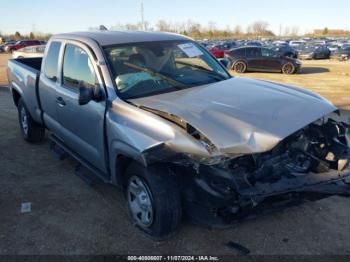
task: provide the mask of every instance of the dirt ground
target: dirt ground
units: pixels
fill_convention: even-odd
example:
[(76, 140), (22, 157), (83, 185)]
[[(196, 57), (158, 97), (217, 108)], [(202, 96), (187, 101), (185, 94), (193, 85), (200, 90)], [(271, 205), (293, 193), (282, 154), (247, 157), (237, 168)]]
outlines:
[[(207, 229), (184, 222), (178, 233), (171, 239), (160, 243), (152, 241), (145, 237), (128, 222), (123, 197), (118, 189), (107, 185), (101, 184), (94, 188), (90, 187), (74, 174), (76, 162), (71, 159), (60, 161), (53, 156), (49, 149), (48, 139), (38, 145), (27, 144), (22, 140), (18, 126), (17, 111), (6, 88), (0, 88), (0, 255), (9, 254), (69, 254), (73, 255), (82, 254), (134, 254), (142, 255), (149, 254), (208, 254), (213, 255), (238, 254), (224, 245), (231, 240), (248, 248), (252, 254), (261, 255), (315, 255), (350, 254), (350, 225), (349, 221), (350, 207), (350, 198), (332, 197), (315, 202), (309, 202), (280, 212), (244, 222), (227, 229)], [(341, 67), (349, 72), (350, 63), (341, 66), (329, 63), (327, 68), (331, 68), (331, 72), (318, 72), (294, 76), (284, 76), (276, 74), (247, 74), (248, 77), (258, 77), (313, 87), (321, 86), (319, 90), (340, 101), (350, 95), (346, 86), (349, 82), (349, 76), (341, 74)], [(31, 213), (21, 213), (21, 203), (31, 202)], [(326, 68), (327, 62), (311, 62), (311, 68), (319, 67)], [(3, 67), (0, 66), (0, 85), (6, 84)], [(325, 83), (329, 83), (329, 88), (335, 92), (326, 90)], [(0, 56), (3, 64), (6, 56)]]

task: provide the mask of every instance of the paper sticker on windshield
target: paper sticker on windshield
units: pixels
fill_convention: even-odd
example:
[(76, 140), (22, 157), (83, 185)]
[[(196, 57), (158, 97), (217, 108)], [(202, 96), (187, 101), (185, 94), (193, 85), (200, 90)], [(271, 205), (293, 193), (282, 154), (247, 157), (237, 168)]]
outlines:
[(199, 56), (203, 55), (203, 52), (197, 47), (192, 43), (187, 43), (185, 44), (179, 44), (178, 47), (190, 58)]

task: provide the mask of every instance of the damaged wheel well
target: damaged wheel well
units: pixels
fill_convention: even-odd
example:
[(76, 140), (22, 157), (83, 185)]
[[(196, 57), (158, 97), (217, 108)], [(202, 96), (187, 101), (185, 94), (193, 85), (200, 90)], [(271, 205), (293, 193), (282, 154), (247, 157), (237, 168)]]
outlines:
[(127, 169), (135, 160), (132, 158), (121, 154), (116, 157), (115, 176), (115, 178), (118, 184), (124, 189), (127, 183), (125, 174)]

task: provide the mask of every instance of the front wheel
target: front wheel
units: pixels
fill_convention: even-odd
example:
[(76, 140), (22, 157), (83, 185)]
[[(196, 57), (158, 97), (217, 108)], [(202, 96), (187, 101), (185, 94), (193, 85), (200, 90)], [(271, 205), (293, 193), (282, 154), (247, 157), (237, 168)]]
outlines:
[(282, 73), (285, 74), (293, 74), (295, 71), (295, 66), (291, 63), (287, 63), (283, 65), (282, 68)]
[(45, 135), (45, 130), (44, 126), (40, 125), (33, 120), (22, 99), (20, 99), (18, 103), (18, 112), (20, 128), (23, 138), (27, 141), (31, 143), (36, 143), (42, 141)]
[(162, 240), (172, 235), (180, 225), (182, 214), (182, 209), (177, 180), (175, 175), (167, 167), (159, 166), (143, 167), (137, 164), (132, 164), (130, 168), (126, 171), (127, 182), (125, 190), (127, 201), (127, 205), (130, 217), (134, 225), (144, 232), (148, 236), (157, 240)]

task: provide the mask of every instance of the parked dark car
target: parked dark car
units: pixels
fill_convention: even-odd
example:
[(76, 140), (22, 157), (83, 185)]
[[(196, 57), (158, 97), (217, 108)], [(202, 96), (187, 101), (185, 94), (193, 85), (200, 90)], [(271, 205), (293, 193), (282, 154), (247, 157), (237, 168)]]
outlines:
[(12, 52), (20, 49), (26, 47), (30, 46), (41, 45), (40, 41), (36, 40), (20, 40), (22, 41), (17, 41), (16, 43), (8, 45), (5, 47), (5, 51), (8, 52)]
[(332, 51), (331, 58), (331, 59), (344, 60), (349, 60), (350, 58), (350, 47), (344, 47), (346, 48), (341, 48), (333, 52)]
[(329, 59), (331, 54), (331, 51), (326, 46), (308, 45), (304, 45), (299, 47), (298, 48), (299, 55), (298, 58), (303, 59)]
[(294, 58), (298, 58), (298, 51), (292, 47), (287, 44), (282, 44), (280, 45), (274, 45), (269, 48), (273, 50), (274, 50), (282, 56)]
[(225, 57), (229, 62), (228, 67), (234, 70), (239, 73), (243, 73), (247, 71), (254, 71), (277, 72), (281, 72), (285, 74), (291, 74), (295, 73), (299, 71), (301, 67), (301, 62), (295, 59), (288, 57), (283, 57), (278, 53), (270, 49), (261, 47), (242, 47), (226, 52)]
[(248, 41), (244, 44), (247, 46), (254, 46), (261, 47), (262, 45), (262, 43), (258, 41)]

